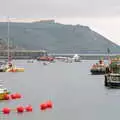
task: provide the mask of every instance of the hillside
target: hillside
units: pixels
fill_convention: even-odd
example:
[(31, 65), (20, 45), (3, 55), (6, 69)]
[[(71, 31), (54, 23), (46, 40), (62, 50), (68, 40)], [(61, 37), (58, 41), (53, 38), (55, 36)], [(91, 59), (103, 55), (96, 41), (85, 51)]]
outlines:
[[(56, 23), (53, 21), (41, 21), (43, 22), (25, 23), (10, 23), (10, 43), (20, 47), (21, 48), (36, 50), (38, 50), (43, 49), (48, 51), (51, 53), (106, 53), (107, 49), (108, 47), (112, 53), (120, 53), (120, 46), (117, 45), (99, 34), (93, 31), (88, 27), (87, 26), (75, 25), (65, 25), (57, 23)], [(5, 40), (6, 42), (7, 38), (7, 23), (0, 22), (0, 38)]]

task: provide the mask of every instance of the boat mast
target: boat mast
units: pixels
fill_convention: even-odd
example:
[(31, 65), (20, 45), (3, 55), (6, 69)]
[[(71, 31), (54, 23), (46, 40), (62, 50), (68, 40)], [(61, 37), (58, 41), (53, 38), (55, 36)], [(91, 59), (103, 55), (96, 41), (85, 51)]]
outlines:
[(9, 59), (10, 55), (9, 51), (10, 53), (9, 48), (9, 40), (10, 32), (9, 34), (10, 31), (9, 26), (10, 28), (9, 23), (9, 16), (8, 18), (8, 22), (7, 26), (8, 24), (7, 29), (8, 27), (7, 32), (7, 36), (8, 48), (8, 64), (10, 61), (10, 57)]

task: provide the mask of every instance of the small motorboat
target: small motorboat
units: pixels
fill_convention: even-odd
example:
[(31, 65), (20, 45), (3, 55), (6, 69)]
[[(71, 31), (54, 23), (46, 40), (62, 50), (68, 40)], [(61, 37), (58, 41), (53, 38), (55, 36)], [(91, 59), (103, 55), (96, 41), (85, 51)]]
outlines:
[(72, 59), (73, 59), (74, 62), (81, 62), (81, 59), (79, 55), (77, 54), (75, 54)]
[(24, 68), (12, 67), (13, 68), (9, 68), (5, 71), (8, 72), (24, 72)]
[(24, 68), (18, 68), (14, 67), (16, 68), (10, 68), (5, 71), (7, 72), (24, 72)]
[(54, 61), (54, 58), (50, 56), (40, 56), (42, 57), (38, 57), (37, 60), (40, 61), (50, 61), (50, 62)]
[(64, 61), (68, 58), (66, 57), (58, 56), (60, 57), (55, 57), (56, 60), (60, 61)]
[(7, 90), (7, 88), (4, 88), (3, 85), (0, 84), (0, 100), (5, 100), (5, 95), (10, 94), (10, 91)]
[(24, 72), (24, 68), (19, 68), (12, 64), (13, 63), (10, 63), (6, 64), (6, 65), (4, 69), (5, 72)]

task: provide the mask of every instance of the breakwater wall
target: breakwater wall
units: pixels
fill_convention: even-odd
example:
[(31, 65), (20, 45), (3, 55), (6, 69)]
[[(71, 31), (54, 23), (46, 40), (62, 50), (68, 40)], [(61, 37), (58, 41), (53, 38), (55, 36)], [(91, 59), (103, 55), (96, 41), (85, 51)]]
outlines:
[[(10, 50), (9, 55), (10, 55), (12, 59), (35, 59), (40, 56), (51, 55), (49, 56), (57, 57), (61, 56), (62, 57), (72, 57), (75, 55), (73, 54), (48, 54), (47, 51), (41, 50)], [(83, 60), (98, 60), (102, 58), (103, 59), (108, 59), (108, 54), (78, 54), (81, 58)], [(0, 50), (0, 59), (8, 59), (8, 50)], [(113, 58), (117, 56), (120, 56), (120, 54), (109, 54), (110, 57)]]
[[(109, 58), (113, 58), (117, 56), (120, 56), (120, 54), (109, 54), (109, 55), (107, 54), (78, 54), (81, 58), (83, 60), (97, 60), (102, 59), (107, 60), (109, 56), (111, 57)], [(55, 57), (61, 56), (64, 57), (72, 57), (75, 55), (73, 54), (50, 54)]]
[[(35, 59), (40, 56), (47, 55), (47, 52), (43, 50), (10, 50), (9, 55), (12, 59)], [(8, 50), (0, 50), (0, 59), (7, 59), (8, 57)]]

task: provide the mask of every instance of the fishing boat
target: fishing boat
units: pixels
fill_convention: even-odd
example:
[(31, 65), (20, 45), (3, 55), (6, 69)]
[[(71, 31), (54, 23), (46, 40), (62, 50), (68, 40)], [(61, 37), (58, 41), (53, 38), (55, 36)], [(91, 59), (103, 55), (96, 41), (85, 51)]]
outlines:
[(54, 58), (50, 56), (40, 56), (42, 57), (37, 57), (37, 60), (40, 61), (47, 61), (51, 62), (54, 61)]
[(4, 100), (5, 99), (5, 95), (9, 94), (10, 92), (5, 88), (1, 88), (1, 85), (0, 87), (0, 100)]
[(60, 57), (55, 57), (55, 60), (67, 63), (72, 63), (73, 61), (74, 60), (70, 57), (66, 57), (58, 56)]
[(103, 60), (99, 60), (99, 62), (95, 64), (93, 64), (91, 70), (90, 68), (90, 72), (94, 75), (98, 75), (105, 74), (106, 66), (107, 65), (105, 65)]
[(5, 95), (10, 94), (10, 90), (9, 92), (8, 89), (3, 87), (2, 83), (1, 85), (0, 83), (0, 100), (4, 100), (5, 99)]
[(64, 61), (68, 58), (67, 57), (59, 56), (54, 58), (57, 60), (60, 61)]
[(7, 63), (5, 64), (4, 64), (0, 66), (0, 72), (24, 72), (24, 68), (19, 68), (14, 65), (11, 63)]
[(19, 68), (17, 67), (13, 64), (12, 63), (8, 63), (5, 67), (5, 72), (24, 72), (24, 68)]
[(111, 64), (110, 62), (109, 66), (106, 67), (106, 72), (104, 76), (105, 77), (104, 81), (104, 85), (107, 87), (120, 87), (120, 58), (113, 58), (115, 59), (111, 59)]
[(8, 33), (7, 31), (8, 35), (8, 38), (7, 36), (8, 40), (8, 62), (4, 65), (3, 70), (5, 72), (24, 72), (24, 68), (19, 68), (15, 66), (12, 62), (10, 55), (9, 42), (10, 30), (9, 26), (10, 28), (9, 22), (10, 22), (8, 17)]

